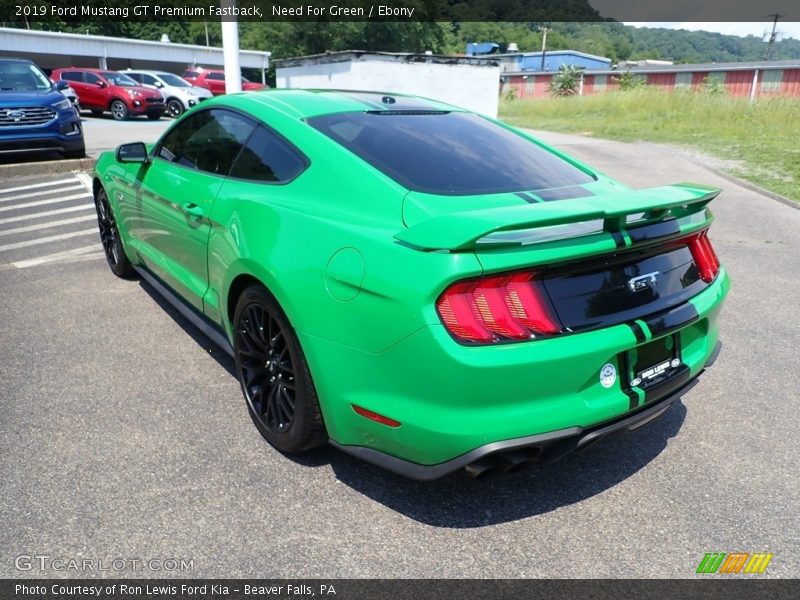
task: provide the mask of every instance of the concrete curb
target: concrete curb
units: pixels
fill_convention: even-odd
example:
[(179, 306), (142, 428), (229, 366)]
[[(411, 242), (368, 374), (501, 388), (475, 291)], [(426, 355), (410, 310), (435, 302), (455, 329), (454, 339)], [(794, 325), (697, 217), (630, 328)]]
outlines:
[(12, 164), (4, 164), (0, 165), (0, 180), (18, 178), (56, 174), (62, 174), (85, 171), (91, 171), (94, 167), (96, 159), (88, 156), (81, 159), (71, 159)]

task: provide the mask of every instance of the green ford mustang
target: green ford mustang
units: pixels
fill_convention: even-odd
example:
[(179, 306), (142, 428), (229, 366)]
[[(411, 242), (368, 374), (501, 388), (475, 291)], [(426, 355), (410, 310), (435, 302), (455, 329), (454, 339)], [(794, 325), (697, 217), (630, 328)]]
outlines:
[(634, 191), (505, 124), (448, 105), (415, 97), (364, 92), (276, 90), (217, 97), (186, 113), (154, 145), (126, 144), (98, 158), (94, 188), (101, 238), (111, 270), (120, 277), (141, 276), (213, 340), (232, 354), (249, 411), (262, 436), (284, 453), (302, 452), (326, 442), (366, 460), (415, 479), (433, 479), (464, 467), (472, 476), (552, 460), (617, 430), (632, 429), (657, 417), (690, 388), (719, 352), (717, 314), (730, 285), (706, 234), (713, 217), (706, 206), (720, 191), (691, 183)]

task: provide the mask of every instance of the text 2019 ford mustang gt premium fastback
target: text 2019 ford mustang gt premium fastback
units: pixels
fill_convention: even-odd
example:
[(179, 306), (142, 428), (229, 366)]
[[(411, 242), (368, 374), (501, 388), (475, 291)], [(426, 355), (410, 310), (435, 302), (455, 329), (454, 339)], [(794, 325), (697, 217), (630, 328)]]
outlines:
[(717, 316), (730, 282), (706, 235), (713, 217), (706, 206), (720, 191), (690, 182), (634, 191), (507, 125), (445, 104), (409, 96), (355, 92), (279, 90), (217, 97), (185, 113), (154, 145), (126, 144), (98, 159), (94, 187), (101, 237), (111, 270), (122, 278), (139, 274), (233, 356), (249, 412), (262, 435), (281, 452), (302, 452), (325, 442), (388, 469), (418, 479), (432, 479), (462, 468), (473, 474), (554, 459), (614, 431), (634, 428), (664, 413), (714, 360), (719, 350)]

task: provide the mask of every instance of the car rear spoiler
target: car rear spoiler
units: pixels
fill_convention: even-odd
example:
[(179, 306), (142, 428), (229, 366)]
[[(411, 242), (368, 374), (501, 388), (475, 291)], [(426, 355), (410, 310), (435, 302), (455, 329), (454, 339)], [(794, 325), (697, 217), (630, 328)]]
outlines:
[(518, 206), (483, 209), (438, 215), (401, 231), (394, 236), (396, 240), (414, 248), (427, 251), (461, 251), (473, 249), (486, 237), (500, 232), (510, 232), (602, 220), (602, 230), (612, 232), (621, 230), (626, 227), (629, 216), (642, 214), (649, 220), (684, 217), (699, 212), (720, 193), (721, 189), (690, 183), (681, 183), (672, 185), (619, 193)]

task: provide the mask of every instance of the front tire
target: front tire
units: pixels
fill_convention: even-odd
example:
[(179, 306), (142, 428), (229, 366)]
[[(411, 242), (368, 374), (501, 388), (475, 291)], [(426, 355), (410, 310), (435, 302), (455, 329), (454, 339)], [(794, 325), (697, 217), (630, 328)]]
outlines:
[(307, 451), (324, 443), (327, 437), (317, 396), (305, 358), (296, 335), (287, 318), (275, 300), (263, 287), (255, 285), (246, 289), (238, 300), (234, 315), (234, 352), (237, 374), (251, 417), (263, 437), (281, 452), (296, 453)]
[(168, 116), (172, 118), (177, 118), (185, 111), (183, 103), (179, 100), (174, 98), (168, 101), (166, 109)]
[(95, 195), (95, 204), (101, 241), (108, 265), (113, 273), (121, 278), (130, 279), (135, 276), (135, 271), (124, 251), (114, 215), (105, 190), (101, 186)]
[(110, 106), (110, 110), (113, 118), (118, 121), (123, 121), (129, 119), (129, 112), (127, 107), (123, 101), (119, 100), (113, 100)]

